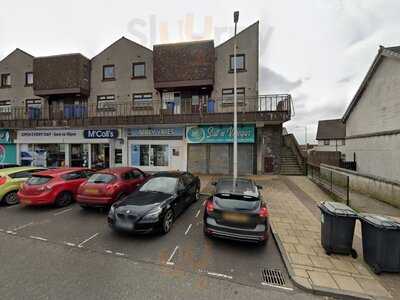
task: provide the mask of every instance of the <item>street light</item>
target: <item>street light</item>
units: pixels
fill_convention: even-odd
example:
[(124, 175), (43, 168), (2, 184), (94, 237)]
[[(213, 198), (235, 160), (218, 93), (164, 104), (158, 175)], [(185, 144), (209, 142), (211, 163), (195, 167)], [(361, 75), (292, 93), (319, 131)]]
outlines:
[(238, 154), (237, 148), (238, 146), (237, 133), (237, 72), (236, 59), (237, 41), (236, 37), (237, 29), (237, 25), (239, 18), (239, 11), (235, 11), (234, 14), (234, 21), (235, 25), (234, 36), (234, 86), (234, 125), (233, 123), (234, 131), (233, 129), (234, 138), (233, 145), (234, 143), (233, 156), (233, 174), (234, 180), (236, 183), (237, 175), (237, 152)]

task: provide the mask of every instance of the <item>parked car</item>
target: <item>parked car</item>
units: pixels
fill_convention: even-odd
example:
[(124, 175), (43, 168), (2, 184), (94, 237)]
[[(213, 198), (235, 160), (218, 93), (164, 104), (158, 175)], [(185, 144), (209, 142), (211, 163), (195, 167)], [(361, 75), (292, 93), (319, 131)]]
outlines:
[(123, 198), (136, 190), (137, 186), (145, 182), (149, 176), (149, 175), (139, 169), (130, 167), (119, 167), (115, 168), (111, 168), (100, 171), (92, 175), (88, 180), (88, 181), (81, 185), (78, 191), (77, 197), (77, 201), (82, 208), (93, 207), (109, 207), (115, 202)]
[(256, 185), (252, 180), (240, 178), (235, 182), (233, 178), (223, 178), (213, 184), (217, 187), (215, 193), (206, 203), (204, 214), (204, 232), (206, 236), (212, 236), (229, 239), (256, 242), (263, 244), (268, 238), (269, 228), (269, 224), (268, 220), (269, 212), (260, 192), (261, 187)]
[(108, 217), (108, 222), (111, 228), (120, 231), (124, 231), (140, 233), (148, 233), (154, 231), (160, 231), (165, 234), (169, 232), (174, 221), (191, 203), (199, 199), (200, 187), (200, 179), (189, 173), (175, 172), (162, 172), (156, 174), (149, 179), (135, 192), (111, 206)]
[(46, 169), (42, 168), (32, 167), (14, 167), (12, 168), (5, 168), (0, 170), (0, 203), (8, 205), (12, 205), (17, 204), (19, 200), (18, 201), (17, 193), (23, 183), (31, 177), (35, 173)]
[(94, 172), (92, 170), (84, 168), (57, 168), (39, 172), (35, 174), (23, 185), (18, 193), (18, 195), (21, 204), (28, 205), (46, 205), (53, 204), (59, 207), (67, 206), (76, 200), (76, 194), (79, 186), (89, 178)]

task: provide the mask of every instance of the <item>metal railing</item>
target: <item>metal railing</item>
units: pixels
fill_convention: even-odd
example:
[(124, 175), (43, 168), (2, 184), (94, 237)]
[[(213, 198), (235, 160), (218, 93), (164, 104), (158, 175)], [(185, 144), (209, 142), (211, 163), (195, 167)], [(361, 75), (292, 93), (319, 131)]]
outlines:
[[(59, 102), (53, 102), (51, 105), (44, 103), (41, 108), (28, 108), (24, 106), (13, 106), (7, 110), (7, 112), (0, 113), (0, 121), (11, 120), (66, 120), (102, 117), (150, 116), (165, 115), (203, 115), (229, 113), (233, 113), (233, 101), (229, 98), (211, 98), (204, 101), (196, 100), (192, 100), (192, 98), (167, 101), (154, 100), (136, 102), (132, 101), (128, 102), (113, 102), (101, 103), (85, 102), (79, 105), (70, 105)], [(257, 97), (238, 97), (238, 113), (261, 112), (276, 112), (283, 113), (290, 119), (292, 105), (291, 100), (291, 96), (287, 94), (277, 94), (275, 95), (264, 95)]]

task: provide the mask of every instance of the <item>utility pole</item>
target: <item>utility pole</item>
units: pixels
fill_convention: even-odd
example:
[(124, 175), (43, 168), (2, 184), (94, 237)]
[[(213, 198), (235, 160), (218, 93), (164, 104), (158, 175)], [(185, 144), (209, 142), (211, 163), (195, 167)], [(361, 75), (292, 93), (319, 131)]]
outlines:
[(235, 25), (234, 36), (234, 122), (233, 126), (234, 128), (233, 133), (234, 137), (233, 142), (234, 146), (233, 153), (233, 175), (235, 183), (235, 187), (236, 186), (237, 172), (237, 155), (238, 139), (237, 118), (237, 68), (236, 61), (237, 41), (236, 37), (237, 31), (237, 25), (239, 18), (239, 11), (235, 11), (234, 14), (234, 21)]

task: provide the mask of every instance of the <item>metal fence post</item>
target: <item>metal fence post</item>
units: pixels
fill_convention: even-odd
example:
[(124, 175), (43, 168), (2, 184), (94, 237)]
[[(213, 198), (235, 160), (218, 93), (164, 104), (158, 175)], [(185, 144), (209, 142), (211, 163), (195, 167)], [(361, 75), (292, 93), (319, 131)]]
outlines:
[(350, 191), (349, 193), (349, 176), (347, 176), (347, 199), (346, 199), (347, 201), (347, 205), (350, 206), (350, 202), (349, 195)]

